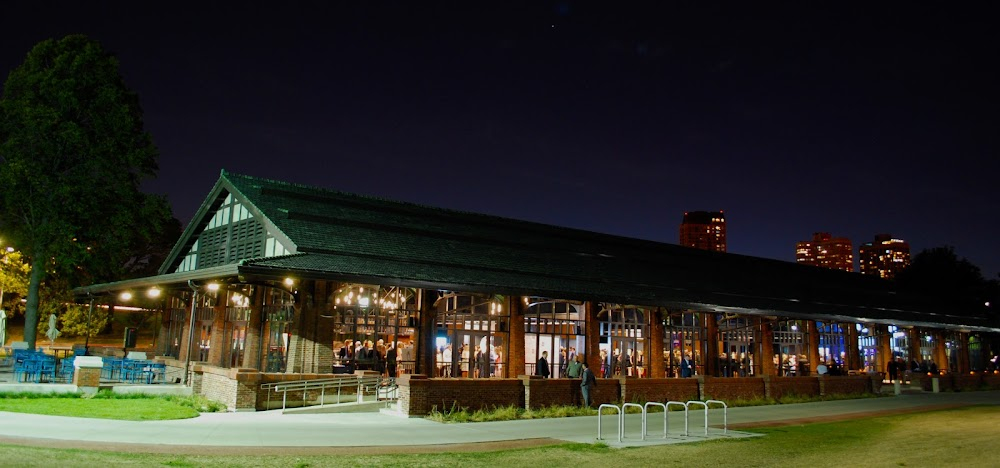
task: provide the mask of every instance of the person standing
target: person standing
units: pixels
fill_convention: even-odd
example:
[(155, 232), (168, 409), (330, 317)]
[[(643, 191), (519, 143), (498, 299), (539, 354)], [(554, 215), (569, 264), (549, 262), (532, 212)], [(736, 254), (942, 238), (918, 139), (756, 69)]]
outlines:
[(681, 376), (683, 378), (687, 378), (692, 376), (692, 364), (689, 355), (685, 354), (682, 359), (680, 364)]
[(890, 383), (892, 383), (896, 381), (898, 377), (898, 364), (894, 359), (889, 361), (887, 365), (887, 371)]
[(567, 369), (567, 377), (573, 379), (581, 377), (582, 373), (582, 369), (581, 358), (575, 357), (573, 361), (569, 365)]
[(544, 378), (549, 378), (550, 372), (549, 365), (547, 359), (548, 355), (548, 351), (543, 351), (536, 363), (535, 375), (540, 376)]
[(584, 359), (582, 362), (581, 389), (583, 404), (587, 407), (591, 407), (592, 403), (591, 396), (591, 391), (596, 390), (597, 383), (595, 375), (589, 368), (587, 363)]

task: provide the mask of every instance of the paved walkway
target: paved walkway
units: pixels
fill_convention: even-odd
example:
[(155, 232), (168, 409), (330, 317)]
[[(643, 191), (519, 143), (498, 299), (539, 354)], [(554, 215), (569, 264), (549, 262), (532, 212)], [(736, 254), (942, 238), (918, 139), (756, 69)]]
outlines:
[[(117, 450), (223, 453), (320, 453), (363, 448), (384, 452), (459, 450), (486, 450), (492, 447), (540, 445), (565, 441), (592, 443), (597, 439), (597, 416), (591, 417), (461, 424), (441, 424), (418, 418), (408, 418), (376, 413), (283, 414), (279, 411), (211, 413), (185, 420), (139, 422), (60, 417), (0, 412), (0, 441), (32, 445), (97, 448), (112, 447)], [(1000, 391), (951, 393), (914, 393), (891, 397), (729, 409), (728, 417), (729, 428), (845, 419), (876, 414), (904, 413), (936, 408), (1000, 404)], [(625, 443), (617, 443), (615, 417), (604, 416), (604, 435), (609, 446), (636, 446), (704, 440), (704, 412), (691, 412), (689, 437), (683, 437), (683, 412), (670, 412), (670, 437), (640, 439), (640, 415), (626, 416)], [(710, 414), (710, 438), (754, 436), (737, 430), (722, 432), (722, 411), (713, 409)], [(662, 413), (650, 415), (650, 430), (662, 429)]]

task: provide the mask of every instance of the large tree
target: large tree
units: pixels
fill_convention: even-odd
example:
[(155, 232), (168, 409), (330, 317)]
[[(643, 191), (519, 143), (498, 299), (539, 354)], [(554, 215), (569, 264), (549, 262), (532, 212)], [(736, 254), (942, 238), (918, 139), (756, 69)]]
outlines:
[(940, 305), (949, 309), (947, 312), (961, 315), (985, 317), (988, 311), (986, 304), (989, 300), (989, 290), (992, 284), (985, 280), (980, 269), (965, 258), (959, 258), (951, 246), (943, 246), (924, 250), (914, 256), (909, 266), (897, 274), (895, 281), (904, 290), (937, 300)]
[(157, 151), (144, 127), (138, 97), (126, 87), (116, 58), (104, 51), (98, 42), (76, 34), (59, 40), (50, 39), (37, 44), (19, 67), (9, 74), (0, 97), (0, 231), (25, 255), (31, 267), (25, 311), (25, 342), (34, 347), (39, 313), (39, 289), (47, 275), (57, 275), (71, 286), (85, 282), (111, 279), (119, 275), (125, 260), (137, 246), (148, 244), (171, 211), (163, 198), (142, 193), (139, 189), (142, 179), (156, 175)]

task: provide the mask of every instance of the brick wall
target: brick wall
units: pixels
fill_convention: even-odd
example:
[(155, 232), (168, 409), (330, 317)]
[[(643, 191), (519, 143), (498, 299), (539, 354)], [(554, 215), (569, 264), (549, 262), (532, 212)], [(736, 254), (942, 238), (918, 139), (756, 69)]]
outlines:
[(467, 408), (471, 411), (512, 405), (520, 407), (524, 407), (525, 395), (524, 387), (519, 379), (428, 379), (425, 375), (413, 374), (400, 377), (397, 381), (399, 388), (399, 407), (402, 414), (415, 415), (427, 415), (435, 407), (440, 411), (446, 411), (455, 408)]
[(1000, 389), (1000, 374), (994, 374), (983, 374), (983, 383), (991, 389), (996, 390)]
[(983, 374), (979, 373), (971, 374), (962, 374), (955, 373), (951, 374), (946, 374), (952, 377), (952, 388), (956, 391), (972, 391), (979, 390), (983, 383)]
[(726, 401), (741, 399), (746, 400), (765, 397), (764, 379), (760, 378), (750, 377), (735, 378), (713, 377), (704, 377), (702, 396), (706, 399), (714, 399)]
[(621, 384), (621, 401), (626, 402), (634, 402), (643, 403), (648, 402), (685, 401), (699, 399), (699, 380), (690, 378), (682, 379), (622, 379)]
[(820, 394), (820, 383), (818, 378), (812, 377), (784, 377), (770, 376), (764, 378), (768, 397), (770, 398), (777, 399), (792, 395), (809, 396), (816, 396)]
[(822, 377), (823, 381), (823, 391), (824, 395), (842, 394), (862, 394), (871, 392), (872, 378), (866, 375), (860, 376), (828, 376)]
[[(302, 406), (305, 401), (319, 403), (320, 397), (325, 397), (328, 403), (335, 402), (337, 390), (322, 392), (319, 388), (306, 391), (290, 391), (286, 394), (260, 389), (260, 385), (275, 383), (308, 380), (340, 378), (353, 380), (357, 378), (357, 374), (296, 374), (274, 373), (259, 373), (255, 393), (256, 400), (255, 405), (257, 409), (262, 410), (282, 408), (283, 397), (288, 407)], [(352, 387), (345, 387), (340, 390), (340, 395), (357, 395), (357, 386)], [(358, 371), (364, 374), (378, 374), (368, 371)]]
[(192, 384), (192, 391), (209, 399), (225, 404), (229, 411), (244, 411), (257, 409), (259, 396), (258, 395), (261, 382), (261, 374), (252, 369), (230, 368), (222, 368), (200, 364), (194, 366), (192, 383), (197, 383), (197, 387)]

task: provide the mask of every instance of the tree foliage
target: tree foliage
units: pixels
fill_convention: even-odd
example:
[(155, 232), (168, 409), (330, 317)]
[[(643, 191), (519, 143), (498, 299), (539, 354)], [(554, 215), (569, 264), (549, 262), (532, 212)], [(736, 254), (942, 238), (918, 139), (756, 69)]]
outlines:
[(137, 247), (151, 242), (163, 221), (171, 216), (164, 198), (144, 194), (138, 189), (142, 179), (156, 175), (157, 151), (144, 127), (138, 97), (125, 86), (116, 60), (95, 41), (77, 35), (39, 43), (30, 51), (23, 63), (9, 74), (0, 97), (0, 186), (4, 187), (0, 201), (0, 230), (26, 257), (31, 267), (25, 314), (25, 341), (34, 346), (39, 316), (39, 288), (47, 276), (58, 275), (72, 286), (87, 282), (112, 280), (120, 276), (125, 260)]
[(25, 262), (20, 252), (16, 251), (10, 252), (2, 251), (0, 254), (0, 288), (3, 292), (1, 306), (5, 310), (13, 313), (7, 316), (23, 313), (23, 306), (21, 302), (22, 298), (26, 297), (28, 286), (28, 276), (30, 272), (30, 268)]
[(901, 289), (936, 299), (942, 306), (959, 315), (982, 316), (986, 314), (985, 304), (989, 298), (990, 282), (985, 280), (979, 268), (964, 258), (959, 258), (952, 247), (946, 246), (923, 250), (913, 257), (910, 266), (898, 273), (895, 280)]

